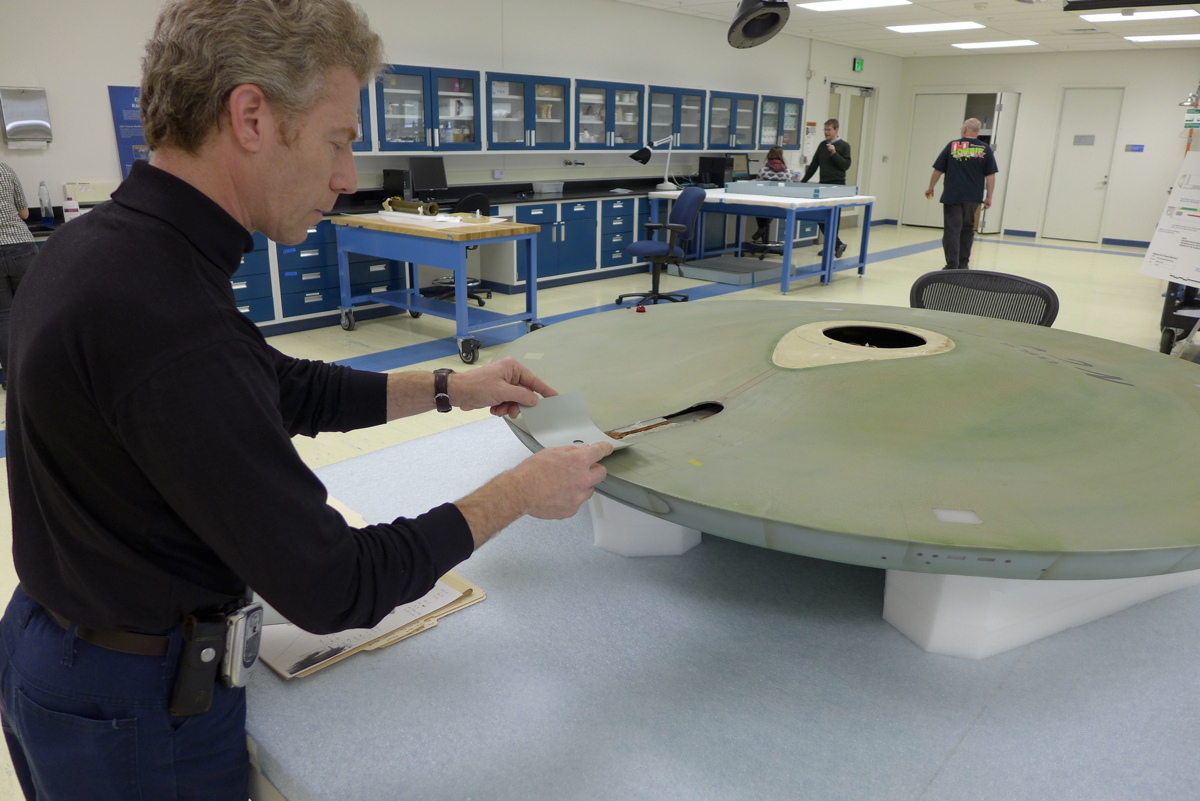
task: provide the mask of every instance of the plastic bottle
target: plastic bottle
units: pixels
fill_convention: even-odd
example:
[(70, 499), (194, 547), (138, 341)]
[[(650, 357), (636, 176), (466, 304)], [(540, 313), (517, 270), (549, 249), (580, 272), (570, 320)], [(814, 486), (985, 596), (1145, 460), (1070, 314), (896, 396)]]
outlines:
[(39, 187), (38, 193), (41, 209), (41, 215), (44, 223), (53, 224), (53, 210), (50, 199), (49, 191), (44, 181), (41, 181)]
[(74, 200), (72, 196), (68, 195), (65, 200), (63, 206), (63, 212), (64, 222), (68, 222), (80, 215), (80, 207), (78, 202)]

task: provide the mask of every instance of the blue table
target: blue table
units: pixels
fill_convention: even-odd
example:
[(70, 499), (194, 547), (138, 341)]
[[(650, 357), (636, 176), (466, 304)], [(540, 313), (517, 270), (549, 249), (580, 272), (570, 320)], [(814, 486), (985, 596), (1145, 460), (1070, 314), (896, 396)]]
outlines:
[[(473, 332), (515, 322), (525, 322), (531, 331), (542, 326), (537, 320), (536, 300), (537, 280), (536, 237), (541, 227), (536, 225), (504, 222), (474, 223), (438, 223), (416, 217), (410, 222), (384, 218), (378, 214), (337, 216), (330, 221), (335, 225), (340, 297), (341, 326), (351, 331), (355, 326), (353, 304), (367, 302), (381, 303), (406, 310), (414, 317), (427, 314), (456, 320), (455, 334), (462, 362), (473, 364), (483, 343), (469, 336)], [(523, 313), (507, 315), (469, 306), (467, 294), (467, 247), (509, 241), (524, 243), (528, 257), (529, 270), (526, 282), (526, 307)], [(348, 253), (390, 258), (407, 264), (407, 288), (369, 295), (353, 295), (351, 291)], [(452, 270), (454, 275), (455, 297), (452, 307), (445, 301), (424, 297), (420, 291), (417, 267), (422, 264)]]
[[(789, 292), (791, 278), (820, 276), (822, 284), (831, 281), (834, 272), (856, 268), (860, 276), (865, 270), (874, 196), (857, 196), (822, 199), (808, 199), (745, 194), (730, 194), (724, 189), (706, 189), (706, 198), (700, 210), (704, 213), (716, 213), (730, 215), (771, 217), (783, 220), (783, 268), (781, 272), (781, 292)], [(825, 224), (825, 242), (836, 242), (842, 208), (864, 206), (865, 214), (862, 224), (861, 245), (857, 259), (844, 260), (840, 265), (835, 264), (834, 248), (826, 246), (820, 264), (793, 272), (792, 263), (793, 245), (796, 229), (796, 220), (811, 220)], [(741, 257), (744, 243), (739, 224), (734, 247), (719, 252), (734, 252)], [(649, 194), (651, 199), (676, 199), (680, 191), (656, 191)], [(651, 204), (651, 221), (657, 221), (658, 204)]]

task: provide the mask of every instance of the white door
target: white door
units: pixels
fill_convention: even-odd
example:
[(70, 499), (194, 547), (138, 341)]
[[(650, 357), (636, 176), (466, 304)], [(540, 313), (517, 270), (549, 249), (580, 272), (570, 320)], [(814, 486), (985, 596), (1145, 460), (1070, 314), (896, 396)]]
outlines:
[(1088, 242), (1099, 242), (1109, 173), (1116, 142), (1117, 127), (1124, 90), (1120, 88), (1101, 89), (1066, 89), (1063, 100), (1041, 237)]
[(981, 212), (978, 230), (981, 233), (997, 233), (1001, 231), (1007, 183), (1013, 167), (1011, 162), (1016, 126), (1017, 113), (1020, 94), (1007, 92), (996, 94), (994, 111), (983, 125), (989, 132), (988, 141), (996, 155), (998, 168), (993, 195), (992, 207)]
[[(846, 184), (858, 186), (860, 194), (870, 194), (868, 189), (870, 156), (868, 152), (870, 137), (868, 133), (871, 127), (871, 103), (874, 92), (873, 88), (832, 84), (826, 117), (817, 121), (820, 135), (818, 142), (823, 138), (823, 124), (826, 119), (837, 119), (839, 123), (839, 136), (851, 146), (851, 167), (847, 170)], [(857, 226), (858, 206), (843, 213), (840, 225), (852, 227)]]
[(932, 166), (941, 150), (947, 143), (960, 135), (966, 107), (967, 94), (920, 94), (915, 96), (914, 111), (910, 140), (901, 222), (906, 225), (927, 226), (941, 228), (943, 224), (942, 204), (938, 200), (943, 187), (940, 180), (932, 200), (927, 200), (924, 195), (933, 171)]

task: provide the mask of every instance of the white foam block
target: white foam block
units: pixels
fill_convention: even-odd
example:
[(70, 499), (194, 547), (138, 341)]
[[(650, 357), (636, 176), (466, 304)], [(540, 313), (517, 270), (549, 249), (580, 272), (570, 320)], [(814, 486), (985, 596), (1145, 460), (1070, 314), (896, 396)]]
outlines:
[(1154, 576), (1119, 579), (1044, 581), (932, 574), (887, 570), (883, 618), (927, 652), (978, 659), (998, 654), (1075, 626), (1088, 623), (1153, 598), (1200, 583), (1200, 570)]
[(630, 557), (645, 556), (682, 555), (701, 541), (700, 531), (676, 524), (618, 502), (595, 493), (588, 503), (593, 525), (595, 546), (619, 555)]

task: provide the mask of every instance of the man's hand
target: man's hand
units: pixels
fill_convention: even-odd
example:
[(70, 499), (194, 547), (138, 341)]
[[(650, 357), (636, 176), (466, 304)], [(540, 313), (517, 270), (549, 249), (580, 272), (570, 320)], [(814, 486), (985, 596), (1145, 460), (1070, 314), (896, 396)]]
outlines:
[(541, 519), (563, 519), (571, 517), (593, 493), (593, 487), (607, 476), (607, 470), (597, 462), (612, 452), (612, 446), (605, 442), (579, 446), (566, 446), (543, 449), (512, 469), (501, 474), (455, 504), (469, 524), (476, 548), (514, 521), (526, 515)]
[(831, 143), (826, 143), (827, 150), (831, 154), (835, 154), (836, 150), (835, 146)]
[(934, 188), (928, 188), (924, 194), (927, 199), (931, 199), (934, 194)]
[(559, 394), (511, 356), (483, 367), (449, 376), (448, 389), (451, 404), (465, 411), (488, 407), (493, 415), (516, 417), (521, 406), (534, 406), (538, 401), (538, 396), (547, 397)]

